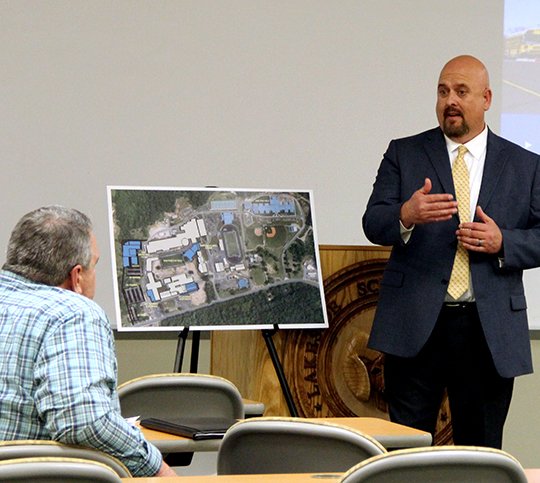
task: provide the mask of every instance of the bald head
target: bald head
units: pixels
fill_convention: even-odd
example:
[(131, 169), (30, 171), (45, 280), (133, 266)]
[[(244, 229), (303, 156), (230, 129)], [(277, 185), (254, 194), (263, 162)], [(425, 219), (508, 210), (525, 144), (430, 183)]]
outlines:
[(439, 77), (437, 103), (436, 110), (439, 123), (445, 134), (454, 141), (461, 143), (465, 143), (478, 135), (485, 127), (484, 115), (491, 105), (492, 94), (489, 85), (489, 74), (484, 64), (475, 57), (468, 55), (461, 55), (450, 60), (442, 69)]
[(478, 59), (469, 55), (461, 55), (452, 59), (446, 63), (441, 72), (440, 77), (444, 77), (452, 74), (453, 73), (467, 73), (477, 79), (478, 82), (485, 88), (489, 88), (489, 76), (486, 66)]

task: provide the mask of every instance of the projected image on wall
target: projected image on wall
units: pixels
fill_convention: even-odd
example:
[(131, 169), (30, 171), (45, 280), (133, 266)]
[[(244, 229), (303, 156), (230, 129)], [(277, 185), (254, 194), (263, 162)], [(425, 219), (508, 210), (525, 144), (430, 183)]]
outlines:
[[(504, 25), (503, 89), (501, 119), (501, 135), (536, 153), (540, 154), (540, 2), (536, 0), (505, 0)], [(537, 301), (536, 287), (540, 285), (540, 269), (524, 271), (525, 290), (529, 304), (528, 311), (530, 329), (540, 329), (540, 305)]]
[(118, 330), (177, 330), (186, 327), (198, 330), (271, 327), (277, 325), (281, 328), (323, 328), (328, 325), (325, 308), (313, 211), (313, 194), (308, 191), (263, 191), (211, 189), (137, 187), (109, 187), (108, 192)]
[(530, 150), (540, 154), (540, 2), (536, 0), (505, 0), (503, 86), (501, 125), (501, 135)]

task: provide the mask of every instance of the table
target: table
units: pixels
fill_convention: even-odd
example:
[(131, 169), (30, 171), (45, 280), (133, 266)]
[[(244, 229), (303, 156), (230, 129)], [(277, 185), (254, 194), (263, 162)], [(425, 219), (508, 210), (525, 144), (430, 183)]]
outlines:
[[(388, 421), (383, 419), (367, 417), (332, 417), (328, 418), (302, 418), (314, 422), (326, 422), (346, 426), (363, 432), (373, 437), (388, 449), (426, 446), (430, 446), (432, 441), (431, 434), (426, 432)], [(175, 453), (205, 451), (218, 451), (221, 439), (200, 440), (196, 441), (191, 439), (145, 428), (141, 428), (146, 439), (152, 443), (163, 453)]]
[[(306, 474), (276, 474), (254, 475), (226, 475), (182, 476), (162, 478), (153, 477), (137, 478), (122, 478), (122, 482), (143, 483), (246, 483), (250, 482), (263, 483), (283, 483), (284, 480), (288, 483), (337, 483), (342, 474), (330, 473), (310, 473)], [(530, 469), (525, 469), (528, 483), (540, 483), (540, 468), (534, 468)]]
[(275, 474), (253, 475), (225, 475), (183, 476), (159, 478), (155, 477), (131, 478), (122, 478), (122, 482), (141, 483), (246, 483), (250, 482), (263, 483), (281, 483), (285, 482), (290, 483), (337, 483), (342, 474), (330, 473), (310, 473), (306, 474)]
[[(527, 469), (526, 467), (525, 472), (527, 477), (527, 481), (530, 483), (540, 483), (540, 468), (531, 468)], [(219, 482), (214, 482), (217, 483)]]
[(305, 418), (309, 421), (318, 422), (325, 422), (337, 424), (355, 429), (367, 434), (374, 438), (387, 449), (391, 449), (430, 446), (432, 443), (432, 437), (430, 433), (392, 422), (383, 419), (370, 417), (331, 417), (327, 418)]
[[(328, 473), (310, 473), (306, 474), (285, 474), (251, 475), (227, 475), (181, 476), (165, 478), (150, 477), (142, 478), (122, 478), (123, 482), (154, 483), (246, 483), (250, 482), (263, 483), (283, 483), (284, 480), (288, 483), (337, 483), (342, 474)], [(540, 468), (535, 468), (531, 469), (525, 469), (528, 483), (540, 483)]]

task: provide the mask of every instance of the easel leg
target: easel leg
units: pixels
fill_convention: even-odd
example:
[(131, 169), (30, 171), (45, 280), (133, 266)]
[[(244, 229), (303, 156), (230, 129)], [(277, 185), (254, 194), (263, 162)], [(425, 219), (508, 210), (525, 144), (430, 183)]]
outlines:
[[(173, 372), (182, 372), (182, 367), (184, 356), (186, 343), (189, 332), (189, 327), (185, 327), (180, 333), (178, 337), (177, 349), (175, 358), (175, 362)], [(190, 369), (190, 373), (197, 373), (198, 369), (198, 363), (200, 343), (200, 331), (194, 331), (192, 338)]]
[(277, 327), (272, 330), (264, 330), (262, 331), (268, 350), (270, 356), (279, 381), (291, 416), (294, 417), (298, 417), (298, 412), (295, 405), (283, 368), (278, 356), (272, 336), (277, 331)]
[(182, 366), (184, 355), (186, 342), (189, 331), (189, 327), (185, 327), (179, 334), (178, 339), (175, 361), (173, 372), (178, 372), (176, 373), (182, 372)]
[(192, 334), (191, 358), (190, 365), (190, 373), (198, 373), (198, 363), (200, 343), (200, 331), (193, 331)]

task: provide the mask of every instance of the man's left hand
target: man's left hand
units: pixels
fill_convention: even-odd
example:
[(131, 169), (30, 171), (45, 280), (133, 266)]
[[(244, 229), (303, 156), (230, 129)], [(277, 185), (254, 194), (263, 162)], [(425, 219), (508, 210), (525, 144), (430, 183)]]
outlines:
[(458, 240), (466, 250), (484, 253), (495, 254), (499, 253), (501, 249), (503, 240), (502, 233), (494, 220), (484, 213), (481, 207), (477, 205), (476, 214), (480, 221), (476, 222), (461, 223), (456, 233)]

